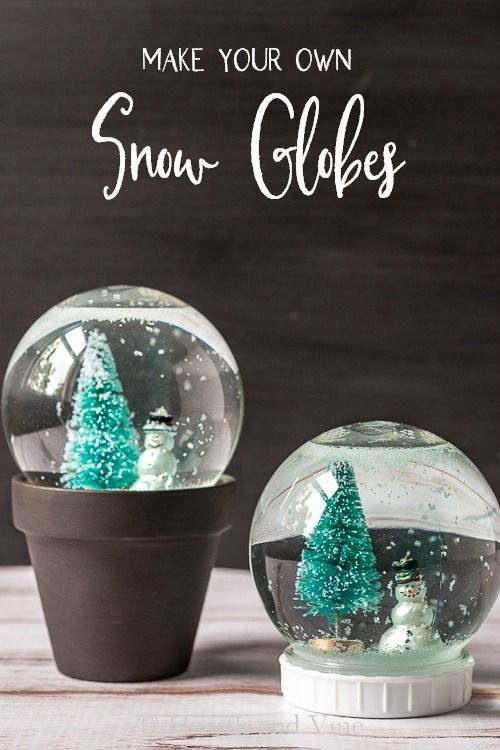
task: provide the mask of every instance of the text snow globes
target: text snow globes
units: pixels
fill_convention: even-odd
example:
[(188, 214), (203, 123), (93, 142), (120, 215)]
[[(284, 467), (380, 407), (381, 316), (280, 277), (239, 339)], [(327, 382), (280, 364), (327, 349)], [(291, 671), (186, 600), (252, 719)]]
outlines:
[(13, 479), (14, 524), (26, 534), (57, 664), (61, 671), (74, 677), (110, 681), (144, 680), (176, 675), (187, 667), (211, 568), (222, 532), (229, 526), (234, 480), (223, 475), (239, 437), (243, 411), (243, 395), (238, 367), (225, 341), (215, 328), (193, 308), (163, 292), (137, 287), (114, 286), (76, 295), (49, 310), (24, 335), (9, 363), (3, 390), (3, 420), (11, 450), (24, 476)]
[(331, 430), (303, 445), (282, 464), (268, 483), (256, 508), (251, 531), (251, 564), (255, 581), (269, 616), (290, 643), (281, 658), (283, 695), (292, 703), (308, 710), (356, 716), (414, 716), (454, 709), (469, 701), (473, 660), (462, 650), (485, 618), (498, 593), (500, 582), (500, 510), (488, 483), (470, 460), (453, 445), (422, 429), (388, 422), (366, 422)]

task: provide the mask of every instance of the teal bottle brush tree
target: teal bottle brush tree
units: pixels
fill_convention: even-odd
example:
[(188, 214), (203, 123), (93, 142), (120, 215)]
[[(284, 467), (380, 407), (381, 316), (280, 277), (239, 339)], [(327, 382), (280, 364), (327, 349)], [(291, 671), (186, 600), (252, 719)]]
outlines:
[(139, 456), (139, 444), (131, 413), (120, 381), (113, 356), (105, 335), (97, 330), (89, 331), (77, 385), (72, 401), (73, 409), (72, 416), (67, 428), (67, 436), (62, 467), (62, 483), (70, 489), (107, 490), (128, 488), (137, 479), (137, 464)]
[(330, 467), (338, 487), (331, 497), (321, 492), (325, 505), (322, 515), (307, 540), (298, 565), (295, 591), (300, 607), (306, 609), (306, 615), (325, 617), (334, 628), (336, 639), (341, 637), (340, 626), (342, 617), (361, 611), (377, 611), (381, 598), (380, 581), (376, 566), (376, 561), (353, 470), (348, 462), (343, 461)]

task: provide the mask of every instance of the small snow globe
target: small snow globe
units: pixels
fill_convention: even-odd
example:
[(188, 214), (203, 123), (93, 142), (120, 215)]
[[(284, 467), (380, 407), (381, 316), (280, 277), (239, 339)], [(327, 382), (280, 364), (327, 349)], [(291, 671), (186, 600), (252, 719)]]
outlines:
[(277, 470), (265, 488), (255, 512), (251, 533), (251, 564), (254, 580), (270, 619), (290, 643), (280, 659), (284, 696), (296, 706), (319, 712), (366, 717), (401, 717), (438, 713), (463, 706), (470, 698), (473, 660), (463, 649), (489, 613), (500, 587), (500, 510), (493, 492), (475, 465), (454, 445), (422, 429), (392, 422), (365, 422), (330, 430), (301, 446)]
[(243, 412), (243, 392), (238, 366), (228, 346), (214, 326), (193, 307), (161, 291), (135, 286), (112, 286), (81, 293), (58, 304), (40, 317), (22, 338), (8, 365), (2, 396), (3, 423), (14, 458), (29, 482), (86, 490), (147, 490), (180, 489), (216, 485), (230, 460), (239, 438)]

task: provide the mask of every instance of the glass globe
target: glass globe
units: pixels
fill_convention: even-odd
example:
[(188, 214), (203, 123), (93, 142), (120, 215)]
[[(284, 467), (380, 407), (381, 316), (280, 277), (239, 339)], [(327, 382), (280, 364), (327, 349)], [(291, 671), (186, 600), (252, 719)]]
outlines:
[(329, 669), (341, 674), (394, 675), (440, 672), (461, 658), (464, 646), (484, 620), (500, 589), (500, 510), (490, 487), (475, 465), (456, 447), (428, 432), (407, 425), (388, 422), (367, 422), (333, 429), (304, 444), (281, 465), (269, 481), (256, 508), (251, 531), (251, 565), (255, 582), (270, 619), (288, 640), (290, 657), (312, 669)]
[(229, 462), (239, 439), (243, 413), (243, 393), (238, 367), (227, 344), (211, 323), (191, 306), (163, 292), (140, 287), (116, 286), (84, 292), (61, 302), (39, 318), (22, 338), (8, 365), (2, 396), (3, 423), (13, 456), (28, 480), (79, 489), (125, 489), (142, 490), (189, 488), (216, 484)]

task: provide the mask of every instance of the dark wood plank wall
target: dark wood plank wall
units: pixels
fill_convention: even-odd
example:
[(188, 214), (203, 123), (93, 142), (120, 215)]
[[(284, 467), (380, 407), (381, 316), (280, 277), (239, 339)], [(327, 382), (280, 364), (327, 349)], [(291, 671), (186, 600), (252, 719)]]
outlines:
[[(225, 537), (220, 563), (245, 566), (249, 523), (258, 495), (275, 467), (300, 443), (331, 426), (371, 418), (388, 418), (419, 424), (454, 441), (471, 456), (499, 490), (499, 275), (495, 215), (498, 192), (498, 118), (495, 39), (496, 4), (493, 0), (407, 3), (396, 0), (241, 1), (101, 0), (4, 0), (0, 5), (0, 217), (1, 227), (0, 322), (2, 369), (21, 334), (42, 311), (73, 292), (109, 283), (128, 282), (162, 288), (192, 302), (221, 329), (239, 361), (246, 385), (247, 411), (243, 437), (231, 468), (240, 483), (233, 531)], [(365, 127), (359, 142), (360, 155), (393, 139), (407, 163), (388, 202), (378, 200), (375, 186), (360, 179), (339, 202), (331, 182), (325, 182), (310, 199), (293, 190), (283, 201), (267, 201), (259, 192), (251, 174), (249, 150), (251, 126), (259, 101), (272, 90), (286, 93), (300, 111), (307, 97), (316, 93), (322, 102), (316, 143), (333, 147), (338, 120), (349, 95), (361, 91), (366, 99)], [(91, 142), (91, 121), (104, 101), (118, 89), (128, 91), (136, 100), (133, 116), (110, 118), (114, 130), (123, 140), (174, 148), (222, 162), (220, 168), (197, 189), (181, 181), (142, 180), (125, 186), (116, 201), (105, 202), (100, 191), (115, 172), (114, 150)], [(222, 74), (217, 47), (280, 46), (287, 69), (282, 73)], [(160, 75), (140, 70), (143, 47), (204, 46), (205, 74)], [(292, 66), (294, 50), (304, 46), (353, 48), (352, 72), (298, 74)], [(0, 563), (25, 560), (23, 539), (10, 528), (9, 477), (14, 468), (5, 445), (0, 448)], [(292, 132), (275, 121), (274, 135), (291, 143)]]

